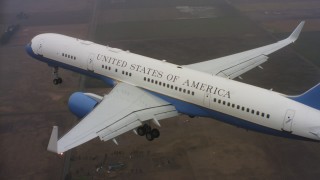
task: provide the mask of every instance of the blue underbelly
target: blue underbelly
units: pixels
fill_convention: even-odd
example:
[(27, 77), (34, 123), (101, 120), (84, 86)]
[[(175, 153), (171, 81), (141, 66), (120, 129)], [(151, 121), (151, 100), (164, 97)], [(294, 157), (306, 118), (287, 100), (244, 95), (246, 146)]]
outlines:
[(209, 117), (220, 121), (226, 123), (239, 127), (246, 129), (271, 135), (279, 136), (289, 138), (314, 141), (316, 140), (309, 139), (292, 134), (288, 132), (282, 131), (280, 131), (260, 125), (241, 119), (233, 116), (209, 109), (196, 105), (192, 104), (173, 98), (160, 94), (152, 92), (151, 93), (164, 100), (174, 105), (178, 112), (191, 116)]

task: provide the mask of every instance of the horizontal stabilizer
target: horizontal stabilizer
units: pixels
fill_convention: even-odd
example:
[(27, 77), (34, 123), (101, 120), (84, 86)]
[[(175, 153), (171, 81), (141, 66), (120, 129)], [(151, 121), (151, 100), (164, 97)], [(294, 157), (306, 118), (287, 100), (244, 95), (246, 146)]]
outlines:
[(58, 135), (58, 126), (53, 126), (53, 128), (49, 142), (47, 149), (47, 150), (55, 153), (59, 153), (56, 151), (58, 151), (57, 147)]
[(301, 95), (297, 96), (292, 96), (288, 98), (290, 98), (296, 101), (306, 105), (314, 108), (320, 110), (320, 83), (315, 86)]

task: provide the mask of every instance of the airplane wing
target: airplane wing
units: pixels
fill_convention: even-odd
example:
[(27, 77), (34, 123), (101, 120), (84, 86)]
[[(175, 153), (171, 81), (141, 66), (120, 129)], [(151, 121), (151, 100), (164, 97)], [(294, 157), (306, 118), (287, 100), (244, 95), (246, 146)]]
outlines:
[(134, 129), (142, 125), (143, 121), (152, 119), (156, 121), (167, 118), (179, 115), (174, 106), (167, 102), (137, 87), (123, 83), (119, 83), (109, 94), (103, 97), (102, 101), (98, 104), (96, 108), (85, 117), (74, 127), (67, 133), (58, 140), (58, 127), (54, 125), (48, 147), (48, 150), (57, 153), (61, 153), (80, 145), (98, 136), (101, 140), (105, 141), (113, 139), (116, 144), (118, 143), (114, 138), (126, 132)]
[(200, 71), (227, 78), (232, 79), (239, 76), (244, 73), (254, 68), (267, 61), (268, 57), (266, 56), (296, 41), (304, 25), (304, 21), (302, 21), (296, 28), (289, 37), (285, 39), (272, 44), (239, 53), (215, 59), (193, 64), (185, 65), (184, 67)]

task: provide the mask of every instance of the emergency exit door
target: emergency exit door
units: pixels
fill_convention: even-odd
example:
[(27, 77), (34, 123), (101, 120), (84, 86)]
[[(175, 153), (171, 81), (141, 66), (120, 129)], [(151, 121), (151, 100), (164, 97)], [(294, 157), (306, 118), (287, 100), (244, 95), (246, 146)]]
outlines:
[(282, 131), (283, 130), (288, 132), (292, 132), (292, 126), (294, 118), (295, 112), (294, 110), (289, 110), (291, 109), (287, 110), (285, 117), (284, 118)]
[(94, 65), (94, 54), (92, 53), (88, 56), (87, 63), (87, 70), (92, 71), (94, 71), (93, 67)]

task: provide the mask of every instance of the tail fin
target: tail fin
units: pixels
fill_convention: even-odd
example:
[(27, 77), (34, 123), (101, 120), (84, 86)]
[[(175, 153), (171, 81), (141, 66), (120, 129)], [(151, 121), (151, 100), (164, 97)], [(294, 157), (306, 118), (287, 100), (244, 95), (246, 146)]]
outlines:
[(289, 97), (292, 99), (296, 101), (306, 105), (314, 108), (320, 110), (320, 83), (318, 84), (301, 95), (297, 96), (295, 96)]

